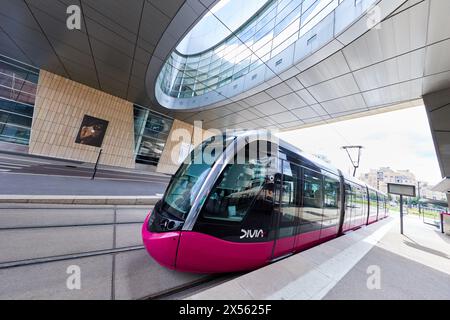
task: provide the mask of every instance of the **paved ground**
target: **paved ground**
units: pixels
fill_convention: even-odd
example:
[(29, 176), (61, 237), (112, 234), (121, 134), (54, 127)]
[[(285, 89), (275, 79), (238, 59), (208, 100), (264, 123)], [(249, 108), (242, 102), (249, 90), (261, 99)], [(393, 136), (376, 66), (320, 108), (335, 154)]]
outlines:
[[(8, 205), (0, 204), (0, 299), (112, 299), (137, 299), (159, 294), (163, 291), (169, 290), (200, 280), (203, 276), (176, 272), (162, 267), (150, 257), (143, 246), (141, 235), (142, 223), (153, 206), (71, 205), (24, 204)], [(80, 290), (72, 290), (67, 287), (70, 271), (74, 266), (80, 268)]]
[(110, 168), (102, 168), (97, 171), (96, 179), (92, 182), (93, 165), (71, 161), (57, 160), (19, 155), (0, 153), (0, 194), (7, 195), (121, 195), (125, 196), (132, 195), (154, 195), (163, 193), (170, 179), (170, 176), (134, 170), (121, 170)]
[(406, 216), (405, 221), (405, 235), (399, 235), (399, 216), (393, 213), (393, 217), (355, 231), (321, 245), (202, 292), (189, 296), (188, 299), (318, 299), (386, 299), (391, 300), (400, 299), (404, 300), (419, 299), (450, 299), (450, 237), (440, 233), (438, 228), (424, 223), (417, 216)]
[[(404, 300), (415, 299), (450, 299), (450, 237), (441, 234), (437, 228), (423, 223), (420, 219), (414, 216), (405, 217), (405, 236), (400, 235), (398, 222), (380, 241), (325, 297), (325, 299), (400, 299)], [(369, 290), (367, 286), (368, 271), (371, 266), (379, 266), (380, 274), (380, 288)]]

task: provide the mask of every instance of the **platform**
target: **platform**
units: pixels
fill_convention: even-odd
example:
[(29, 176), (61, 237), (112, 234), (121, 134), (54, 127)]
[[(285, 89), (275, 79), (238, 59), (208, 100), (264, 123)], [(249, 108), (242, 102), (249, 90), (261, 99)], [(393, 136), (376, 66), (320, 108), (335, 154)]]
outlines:
[(216, 299), (223, 300), (246, 299), (369, 299), (450, 299), (450, 237), (440, 233), (438, 228), (425, 224), (417, 217), (405, 217), (405, 234), (400, 236), (398, 215), (394, 216), (358, 230), (250, 273), (188, 297), (185, 299)]

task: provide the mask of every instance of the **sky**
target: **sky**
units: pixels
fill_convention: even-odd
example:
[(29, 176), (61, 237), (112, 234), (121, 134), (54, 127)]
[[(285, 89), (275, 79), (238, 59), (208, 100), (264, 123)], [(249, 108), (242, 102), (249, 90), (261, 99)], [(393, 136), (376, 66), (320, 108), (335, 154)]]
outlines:
[(360, 167), (357, 172), (356, 176), (367, 172), (371, 169), (377, 169), (381, 167), (390, 167), (395, 170), (401, 170), (408, 169), (416, 175), (416, 179), (432, 184), (436, 184), (442, 179), (427, 118), (425, 108), (421, 106), (366, 117), (286, 132), (279, 133), (279, 137), (296, 146), (306, 152), (313, 154), (318, 154), (326, 156), (334, 166), (347, 173), (353, 172), (352, 166), (347, 154), (341, 147), (345, 145), (362, 145), (364, 148), (361, 155)]

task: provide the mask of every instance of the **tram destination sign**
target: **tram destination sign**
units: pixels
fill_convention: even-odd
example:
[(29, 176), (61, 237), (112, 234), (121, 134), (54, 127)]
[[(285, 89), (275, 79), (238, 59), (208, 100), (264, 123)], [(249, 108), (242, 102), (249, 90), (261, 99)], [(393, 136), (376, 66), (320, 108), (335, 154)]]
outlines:
[(413, 185), (398, 184), (392, 183), (388, 183), (387, 188), (388, 186), (388, 193), (398, 195), (400, 195), (412, 197), (416, 197), (416, 193), (415, 186)]

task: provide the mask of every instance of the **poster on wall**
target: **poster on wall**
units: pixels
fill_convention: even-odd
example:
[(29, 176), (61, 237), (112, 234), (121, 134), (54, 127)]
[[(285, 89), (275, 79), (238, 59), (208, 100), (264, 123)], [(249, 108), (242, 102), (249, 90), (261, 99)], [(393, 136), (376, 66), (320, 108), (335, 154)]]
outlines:
[(101, 147), (104, 139), (109, 122), (105, 120), (86, 115), (85, 114), (81, 125), (75, 143), (82, 144), (97, 147)]

